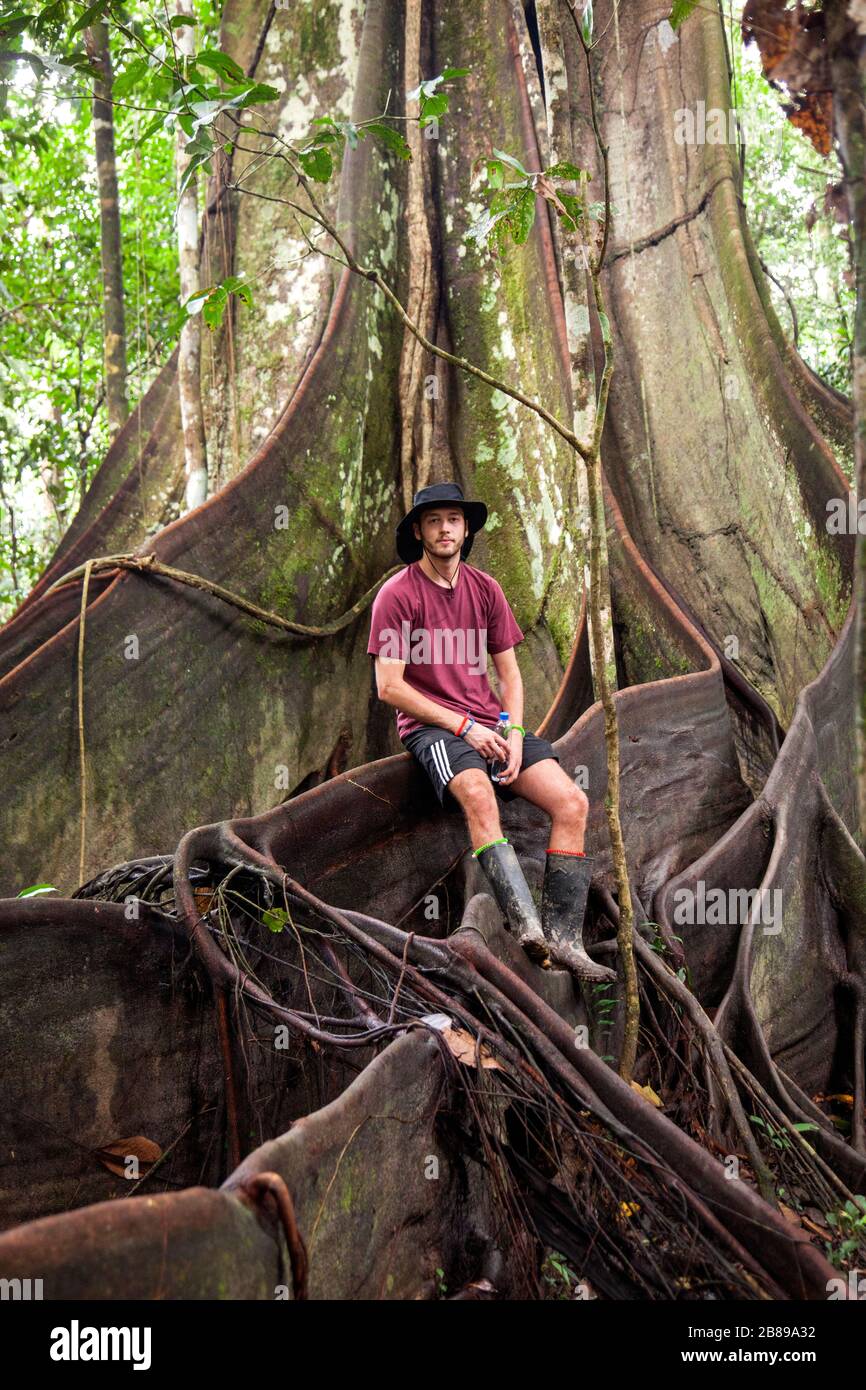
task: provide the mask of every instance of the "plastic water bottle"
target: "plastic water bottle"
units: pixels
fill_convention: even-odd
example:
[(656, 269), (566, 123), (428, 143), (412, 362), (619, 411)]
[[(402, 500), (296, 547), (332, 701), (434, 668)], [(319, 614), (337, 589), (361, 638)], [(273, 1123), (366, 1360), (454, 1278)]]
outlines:
[[(498, 718), (496, 729), (496, 733), (500, 735), (506, 742), (511, 727), (510, 722), (509, 712), (501, 711)], [(507, 762), (499, 759), (493, 761), (490, 772), (491, 780), (499, 783), (502, 773), (506, 770)]]

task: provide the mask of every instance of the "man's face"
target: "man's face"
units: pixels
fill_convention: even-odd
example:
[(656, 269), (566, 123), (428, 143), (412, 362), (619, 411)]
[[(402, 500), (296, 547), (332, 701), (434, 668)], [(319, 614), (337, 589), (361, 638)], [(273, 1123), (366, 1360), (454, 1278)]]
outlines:
[(465, 515), (460, 507), (426, 508), (421, 514), (420, 523), (417, 521), (412, 525), (417, 539), (422, 539), (428, 551), (435, 556), (444, 560), (450, 559), (459, 553), (466, 536), (467, 526)]

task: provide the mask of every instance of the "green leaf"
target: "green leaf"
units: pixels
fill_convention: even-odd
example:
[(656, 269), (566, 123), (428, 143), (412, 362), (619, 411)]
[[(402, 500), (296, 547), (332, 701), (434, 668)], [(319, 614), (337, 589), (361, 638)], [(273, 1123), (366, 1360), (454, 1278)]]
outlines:
[(215, 331), (220, 325), (223, 318), (225, 305), (222, 301), (218, 301), (214, 299), (209, 299), (205, 304), (203, 308), (203, 320), (211, 331)]
[(178, 69), (179, 73), (188, 83), (195, 84), (203, 88), (208, 83), (212, 81), (210, 75), (207, 76), (196, 67), (196, 61), (194, 56), (187, 56), (182, 58)]
[(536, 197), (534, 190), (526, 188), (519, 191), (511, 196), (511, 205), (505, 220), (505, 224), (510, 232), (514, 242), (518, 245), (525, 244), (535, 219)]
[(13, 11), (4, 16), (0, 17), (0, 36), (5, 41), (14, 37), (26, 29), (31, 20), (30, 16), (20, 11)]
[(585, 218), (585, 210), (582, 200), (574, 195), (563, 192), (558, 192), (557, 197), (565, 209), (567, 215), (563, 215), (560, 209), (556, 210), (566, 228), (573, 231), (578, 231)]
[(164, 126), (166, 119), (164, 115), (158, 114), (150, 121), (135, 143), (136, 148), (140, 147), (154, 132)]
[(443, 79), (441, 74), (430, 79), (422, 80), (418, 87), (410, 91), (406, 92), (405, 97), (406, 101), (422, 101), (426, 97), (432, 97)]
[(485, 241), (498, 222), (506, 216), (508, 208), (504, 207), (496, 211), (490, 209), (486, 210), (476, 222), (470, 226), (466, 233), (466, 240)]
[(440, 75), (422, 81), (419, 86), (405, 94), (407, 101), (419, 101), (421, 106), (421, 117), (419, 123), (422, 127), (425, 123), (425, 113), (428, 121), (442, 114), (447, 110), (448, 100), (446, 93), (436, 90), (449, 77), (465, 75), (470, 69), (446, 68)]
[(227, 277), (223, 284), (223, 288), (231, 293), (236, 293), (243, 302), (249, 305), (252, 305), (252, 287), (244, 280), (242, 276), (235, 275)]
[(448, 108), (448, 96), (444, 93), (438, 93), (428, 97), (423, 97), (421, 104), (421, 112), (419, 118), (419, 127), (423, 128), (433, 120), (446, 112)]
[(263, 916), (263, 923), (271, 932), (278, 933), (283, 931), (288, 922), (288, 915), (284, 909), (277, 908), (266, 911)]
[(493, 153), (497, 158), (516, 170), (526, 178), (532, 177), (528, 172), (517, 159), (502, 151), (494, 148)]
[(186, 309), (189, 316), (200, 312), (204, 301), (211, 293), (212, 286), (195, 292), (188, 297), (183, 306)]
[[(48, 65), (53, 67), (58, 71), (68, 69), (85, 74), (97, 80), (104, 79), (104, 73), (101, 67), (83, 51), (77, 51), (71, 54), (66, 55), (62, 63), (53, 63), (48, 59)], [(47, 60), (43, 57), (42, 62)]]
[(483, 162), (486, 164), (487, 182), (490, 189), (498, 189), (502, 187), (504, 179), (504, 168), (501, 161), (488, 158)]
[(331, 130), (329, 129), (318, 132), (307, 140), (300, 148), (303, 151), (322, 148), (336, 144), (341, 145), (343, 141), (343, 136), (337, 129)]
[(78, 19), (72, 26), (69, 32), (70, 37), (78, 31), (92, 25), (105, 11), (108, 7), (110, 0), (96, 0), (96, 3), (90, 6)]
[(804, 1122), (797, 1122), (799, 1123), (794, 1123), (792, 1127), (799, 1132), (816, 1131), (816, 1132), (820, 1129), (816, 1124)]
[[(213, 152), (211, 147), (205, 150), (198, 148), (190, 160), (184, 172), (178, 191), (178, 200), (183, 195), (199, 168), (205, 167), (210, 174), (209, 161)], [(188, 144), (186, 150), (191, 149)]]
[(195, 55), (195, 63), (209, 68), (235, 81), (244, 80), (245, 74), (236, 61), (226, 54), (219, 50), (206, 50)]
[(586, 0), (581, 21), (581, 31), (584, 42), (588, 47), (592, 41), (593, 25), (593, 11), (592, 0)]
[(196, 131), (192, 139), (186, 143), (186, 152), (190, 154), (205, 152), (209, 154), (213, 153), (214, 147), (214, 142), (212, 133), (205, 125)]
[(669, 17), (669, 21), (673, 29), (676, 31), (698, 6), (701, 0), (673, 0), (672, 8)]
[(327, 183), (331, 177), (333, 170), (333, 162), (330, 152), (324, 148), (319, 148), (301, 152), (298, 156), (299, 162), (305, 173), (318, 182)]
[(212, 331), (221, 324), (230, 294), (235, 293), (247, 306), (252, 304), (252, 288), (241, 275), (228, 276), (221, 284), (202, 289), (189, 296), (183, 307), (184, 313), (179, 326), (189, 317), (199, 312), (202, 313), (203, 320)]
[(206, 100), (205, 90), (199, 90), (197, 86), (182, 82), (171, 94), (168, 104), (169, 110), (176, 111), (185, 108), (187, 103), (191, 100)]
[(361, 128), (360, 135), (375, 134), (390, 149), (402, 159), (406, 160), (411, 159), (411, 150), (405, 139), (400, 132), (380, 122), (373, 122)]
[(279, 90), (267, 84), (255, 83), (244, 92), (232, 98), (228, 105), (239, 109), (243, 109), (253, 104), (261, 104), (278, 99), (282, 95)]
[(149, 70), (148, 61), (143, 57), (138, 57), (131, 62), (115, 78), (113, 82), (113, 95), (123, 97), (132, 89)]
[(581, 169), (577, 166), (566, 161), (560, 161), (546, 169), (544, 173), (550, 178), (564, 178), (579, 181), (590, 178), (589, 172)]
[(348, 140), (350, 149), (354, 149), (357, 144), (357, 125), (352, 121), (335, 121), (328, 115), (318, 115), (314, 118), (313, 125), (328, 125), (327, 131), (323, 131), (313, 139), (307, 141), (308, 149), (316, 149), (323, 142), (334, 143), (334, 140)]
[(224, 109), (224, 102), (212, 100), (208, 101), (198, 101), (191, 103), (189, 108), (195, 120), (190, 121), (188, 116), (179, 116), (179, 123), (189, 137), (195, 135), (204, 127), (209, 126), (220, 111)]
[(195, 18), (187, 15), (172, 16), (169, 22), (169, 28), (176, 29), (185, 25), (189, 25), (194, 26), (197, 22)]
[(26, 898), (40, 894), (59, 891), (54, 886), (46, 883), (42, 883), (26, 888), (17, 894), (17, 898)]

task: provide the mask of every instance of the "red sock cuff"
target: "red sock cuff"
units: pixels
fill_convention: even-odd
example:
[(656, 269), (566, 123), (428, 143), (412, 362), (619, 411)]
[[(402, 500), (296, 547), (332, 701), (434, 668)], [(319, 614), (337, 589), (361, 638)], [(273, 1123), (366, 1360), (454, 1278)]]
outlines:
[(573, 851), (554, 849), (549, 849), (545, 850), (547, 854), (556, 854), (571, 855), (579, 857), (585, 857), (585, 852), (581, 851)]

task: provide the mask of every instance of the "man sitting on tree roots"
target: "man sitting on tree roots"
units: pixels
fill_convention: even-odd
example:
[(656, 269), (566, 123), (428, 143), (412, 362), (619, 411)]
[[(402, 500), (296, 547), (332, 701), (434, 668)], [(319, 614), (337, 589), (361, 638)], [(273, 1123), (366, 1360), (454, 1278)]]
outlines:
[[(589, 801), (563, 770), (550, 742), (522, 729), (523, 684), (513, 647), (524, 638), (498, 581), (465, 562), (476, 532), (485, 525), (488, 512), (484, 502), (465, 500), (458, 484), (438, 483), (416, 492), (413, 507), (396, 528), (396, 549), (407, 567), (384, 583), (373, 604), (368, 652), (375, 656), (378, 697), (397, 709), (397, 735), (429, 775), (442, 806), (450, 792), (464, 811), (473, 854), (485, 872), (506, 921), (531, 959), (569, 969), (576, 977), (595, 982), (616, 980), (614, 972), (591, 961), (582, 944), (583, 923), (594, 859), (582, 851)], [(502, 835), (497, 796), (509, 801), (519, 794), (549, 813), (552, 822), (539, 915), (512, 844)], [(495, 730), (499, 707), (487, 677), (487, 652), (492, 655), (503, 700), (513, 723), (506, 742)], [(491, 779), (490, 761), (507, 763), (498, 782)]]

